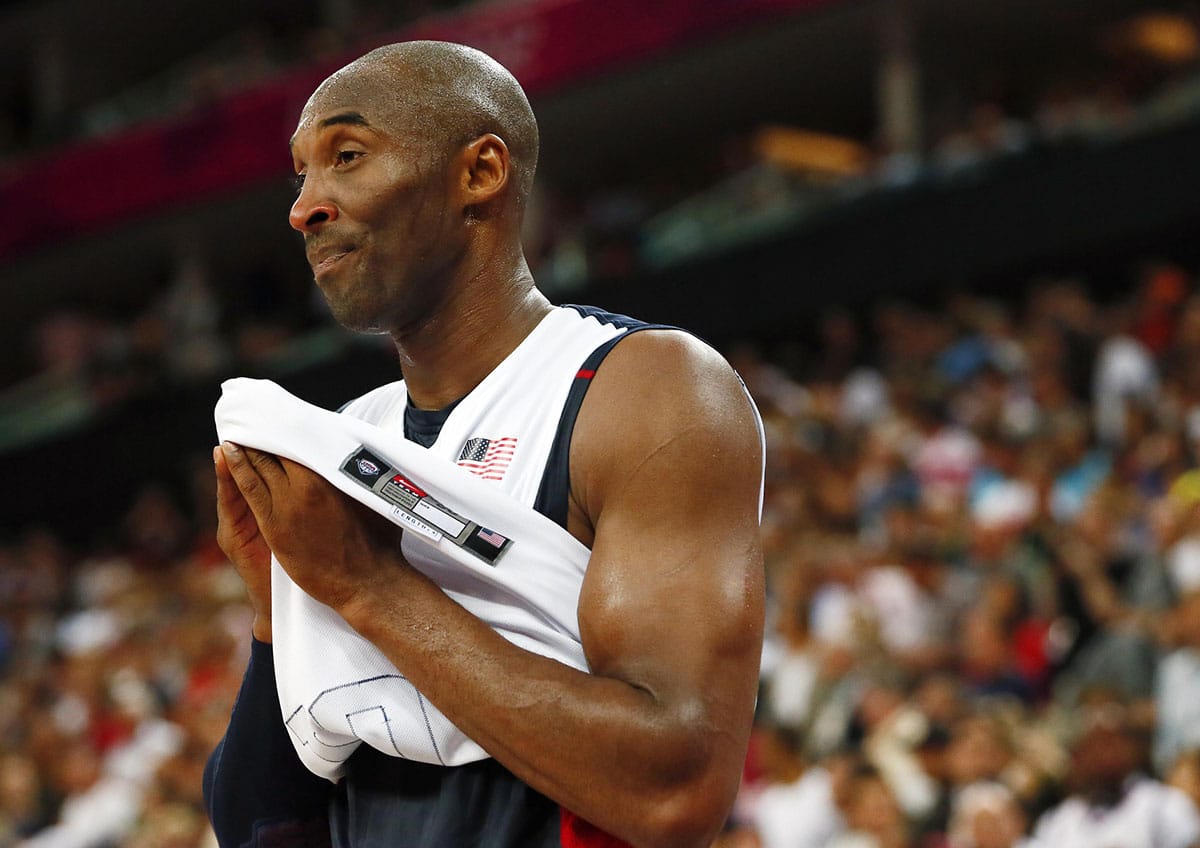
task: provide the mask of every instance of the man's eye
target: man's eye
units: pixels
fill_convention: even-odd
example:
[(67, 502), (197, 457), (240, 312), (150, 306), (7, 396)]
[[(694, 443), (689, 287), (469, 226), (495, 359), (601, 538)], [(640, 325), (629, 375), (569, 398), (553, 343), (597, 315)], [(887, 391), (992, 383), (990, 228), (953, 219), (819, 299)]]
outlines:
[(293, 179), (293, 183), (298, 194), (303, 189), (306, 175), (302, 173), (294, 175)]
[(363, 154), (360, 151), (345, 150), (337, 152), (336, 159), (339, 164), (348, 164), (358, 158)]

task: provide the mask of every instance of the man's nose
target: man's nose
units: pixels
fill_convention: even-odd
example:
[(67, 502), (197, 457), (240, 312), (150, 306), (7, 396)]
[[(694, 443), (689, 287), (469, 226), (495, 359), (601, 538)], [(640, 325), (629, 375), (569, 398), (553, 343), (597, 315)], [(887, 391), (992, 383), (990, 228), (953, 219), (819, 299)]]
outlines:
[(313, 233), (323, 224), (335, 220), (338, 216), (337, 206), (330, 199), (318, 199), (315, 193), (315, 187), (309, 185), (311, 181), (306, 181), (299, 194), (292, 206), (289, 215), (289, 223), (295, 229), (303, 233)]

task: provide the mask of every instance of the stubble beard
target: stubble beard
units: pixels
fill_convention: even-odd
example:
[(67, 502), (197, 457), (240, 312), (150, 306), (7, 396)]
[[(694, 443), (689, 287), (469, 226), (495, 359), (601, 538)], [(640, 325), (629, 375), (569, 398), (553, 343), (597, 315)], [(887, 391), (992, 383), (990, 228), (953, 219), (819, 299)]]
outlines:
[(359, 272), (353, 275), (354, 279), (334, 281), (328, 286), (316, 285), (333, 319), (342, 327), (352, 332), (364, 334), (380, 334), (386, 332), (382, 324), (380, 312), (380, 304), (373, 302), (383, 299), (373, 292), (372, 275), (365, 273), (360, 269), (353, 269)]
[(335, 290), (320, 289), (332, 317), (342, 327), (352, 332), (367, 335), (389, 335), (398, 339), (416, 334), (430, 323), (444, 299), (436, 296), (436, 290), (431, 281), (423, 279), (409, 279), (396, 283), (380, 283), (380, 276), (363, 269), (356, 279), (345, 282)]

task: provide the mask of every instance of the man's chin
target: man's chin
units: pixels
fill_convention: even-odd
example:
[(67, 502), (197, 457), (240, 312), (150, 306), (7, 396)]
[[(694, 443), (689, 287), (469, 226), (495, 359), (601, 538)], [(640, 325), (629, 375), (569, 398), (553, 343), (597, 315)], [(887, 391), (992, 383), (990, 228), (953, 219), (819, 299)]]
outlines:
[(334, 321), (342, 327), (352, 332), (364, 334), (383, 334), (388, 331), (383, 328), (383, 323), (375, 312), (364, 308), (362, 304), (349, 303), (344, 300), (330, 297), (323, 292), (329, 312)]

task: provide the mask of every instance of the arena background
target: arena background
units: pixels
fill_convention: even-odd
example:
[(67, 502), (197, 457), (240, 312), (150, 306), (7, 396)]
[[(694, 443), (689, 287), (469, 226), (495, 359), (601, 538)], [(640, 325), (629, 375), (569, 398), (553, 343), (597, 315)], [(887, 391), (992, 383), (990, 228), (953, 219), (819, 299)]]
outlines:
[[(181, 616), (180, 597), (236, 623), (237, 594), (211, 545), (208, 451), (214, 439), (211, 411), (224, 376), (270, 376), (311, 401), (332, 407), (398, 373), (387, 343), (348, 336), (327, 321), (286, 213), (293, 191), (286, 143), (303, 100), (325, 74), (373, 46), (412, 37), (464, 41), (497, 56), (527, 88), (540, 122), (543, 158), (526, 240), (535, 275), (552, 300), (587, 303), (693, 329), (735, 358), (784, 437), (771, 491), (780, 497), (770, 550), (776, 608), (797, 582), (786, 567), (810, 521), (863, 537), (865, 513), (845, 504), (861, 455), (845, 456), (801, 520), (792, 511), (805, 467), (805, 432), (827, 425), (818, 408), (859, 365), (890, 379), (988, 331), (963, 315), (1002, 314), (1008, 342), (1052, 303), (1038, 294), (1068, 288), (1105, 319), (1091, 325), (1091, 354), (1114, 336), (1138, 337), (1164, 381), (1190, 350), (1172, 345), (1200, 263), (1200, 44), (1196, 3), (1173, 0), (525, 0), (521, 2), (182, 0), (163, 6), (128, 0), (0, 1), (0, 413), (0, 671), (0, 749), (15, 783), (38, 785), (45, 825), (97, 782), (104, 762), (150, 717), (186, 726), (186, 740), (157, 775), (139, 778), (136, 822), (108, 841), (46, 844), (204, 845), (192, 781), (210, 731), (178, 718), (185, 705), (219, 716), (243, 647), (180, 624), (170, 674), (129, 644), (167, 627), (147, 610)], [(1150, 428), (1175, 440), (1175, 458), (1158, 489), (1141, 491), (1143, 518), (1194, 461), (1186, 414)], [(97, 654), (142, 670), (115, 682), (101, 660), (63, 684), (64, 664)], [(93, 758), (91, 779), (58, 775), (53, 746)], [(0, 790), (0, 845), (17, 844), (15, 803)], [(1072, 400), (1086, 412), (1095, 405), (1088, 359)], [(743, 818), (763, 774), (749, 765)], [(1038, 680), (1037, 708), (1052, 702), (1053, 681)], [(1185, 637), (1154, 642), (1154, 663)], [(1193, 399), (1186, 388), (1164, 400), (1186, 408)], [(1169, 578), (1166, 542), (1151, 552)], [(1162, 609), (1175, 609), (1185, 591), (1174, 585)], [(191, 585), (190, 568), (224, 588)], [(1134, 325), (1159, 305), (1158, 325)], [(1099, 630), (1118, 625), (1089, 608)], [(1113, 447), (1092, 431), (1088, 447)], [(54, 714), (53, 732), (32, 724)]]

